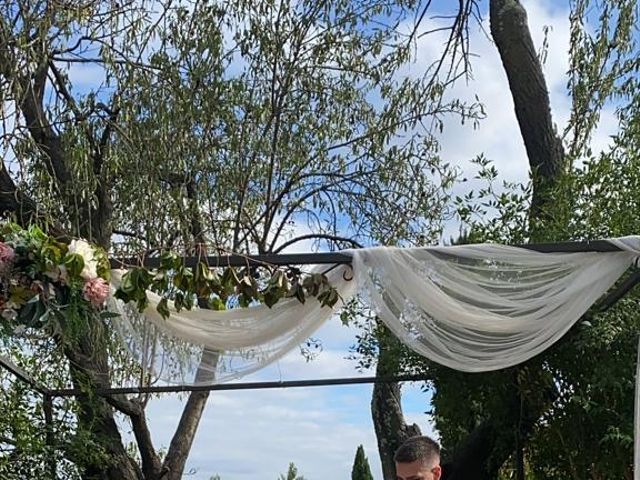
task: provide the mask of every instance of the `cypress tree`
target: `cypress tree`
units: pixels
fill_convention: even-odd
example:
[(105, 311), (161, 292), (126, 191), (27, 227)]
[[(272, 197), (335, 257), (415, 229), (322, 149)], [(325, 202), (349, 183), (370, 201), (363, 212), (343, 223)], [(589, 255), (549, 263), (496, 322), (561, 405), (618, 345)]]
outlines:
[(352, 480), (374, 480), (371, 472), (367, 457), (365, 455), (364, 449), (361, 444), (358, 448), (356, 453), (352, 470)]

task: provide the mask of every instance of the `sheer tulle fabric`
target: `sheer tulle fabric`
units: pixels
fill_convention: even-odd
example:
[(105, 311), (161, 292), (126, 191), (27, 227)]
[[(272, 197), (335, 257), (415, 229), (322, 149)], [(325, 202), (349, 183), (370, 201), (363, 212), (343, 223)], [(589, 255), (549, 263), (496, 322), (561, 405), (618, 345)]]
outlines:
[[(353, 257), (352, 266), (314, 266), (315, 273), (329, 270), (328, 277), (343, 299), (333, 308), (323, 307), (312, 297), (303, 304), (294, 299), (284, 299), (271, 308), (262, 305), (224, 311), (197, 310), (173, 312), (168, 319), (162, 319), (155, 309), (160, 297), (150, 293), (150, 305), (141, 316), (115, 301), (113, 307), (124, 313), (114, 321), (125, 342), (144, 366), (166, 381), (184, 384), (219, 382), (246, 375), (278, 359), (301, 344), (352, 297), (359, 293), (395, 335), (418, 353), (449, 367), (470, 372), (494, 370), (518, 364), (539, 353), (557, 341), (639, 256), (640, 236), (609, 240), (623, 250), (618, 252), (560, 253), (542, 253), (515, 247), (488, 244), (450, 247), (406, 248), (379, 247), (344, 251)], [(114, 270), (112, 283), (116, 288), (123, 272)]]
[(629, 267), (636, 255), (629, 252), (549, 254), (501, 245), (472, 245), (441, 248), (404, 249), (378, 248), (353, 252), (353, 267), (360, 289), (383, 322), (407, 345), (421, 355), (457, 370), (472, 372), (495, 370), (520, 363), (543, 351), (560, 338), (582, 315)]
[[(122, 314), (113, 321), (128, 348), (140, 362), (143, 367), (160, 379), (171, 383), (188, 384), (202, 384), (222, 382), (249, 374), (277, 360), (303, 343), (343, 305), (341, 301), (334, 308), (323, 307), (315, 298), (308, 298), (304, 304), (293, 298), (280, 301), (271, 308), (261, 305), (222, 311), (198, 309), (176, 311), (170, 303), (171, 316), (167, 319), (162, 318), (156, 309), (160, 296), (149, 292), (149, 307), (140, 315), (115, 300), (111, 308)], [(345, 280), (352, 276), (351, 267), (341, 265), (333, 268), (327, 273), (328, 280), (336, 287), (341, 298), (348, 299), (354, 295), (355, 282)], [(117, 288), (124, 271), (114, 270), (112, 274), (112, 287)], [(332, 267), (314, 267), (311, 272), (323, 272)]]

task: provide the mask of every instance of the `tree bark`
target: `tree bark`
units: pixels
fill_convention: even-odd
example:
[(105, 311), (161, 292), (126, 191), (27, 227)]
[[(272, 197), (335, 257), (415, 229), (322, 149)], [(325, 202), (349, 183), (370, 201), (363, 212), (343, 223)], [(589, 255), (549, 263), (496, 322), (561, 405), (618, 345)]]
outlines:
[[(66, 345), (65, 354), (69, 359), (70, 371), (74, 387), (82, 389), (88, 393), (77, 396), (79, 409), (78, 416), (78, 442), (82, 442), (84, 433), (91, 433), (90, 440), (96, 443), (100, 450), (106, 454), (106, 461), (104, 455), (86, 455), (86, 452), (70, 452), (72, 459), (81, 467), (83, 480), (144, 480), (141, 469), (125, 450), (119, 430), (114, 418), (113, 411), (106, 399), (90, 394), (93, 388), (110, 388), (106, 348), (93, 344), (89, 335), (85, 335), (74, 345)], [(86, 328), (98, 329), (98, 336), (102, 328), (99, 324), (90, 325)]]
[[(406, 424), (402, 411), (401, 400), (401, 387), (399, 383), (374, 383), (371, 405), (371, 411), (377, 439), (378, 447), (383, 473), (383, 479), (396, 479), (394, 456), (396, 450), (408, 437), (422, 434), (417, 424), (410, 425)], [(383, 333), (378, 335), (379, 345), (378, 362), (376, 368), (376, 377), (393, 376), (398, 370), (398, 351), (401, 343), (391, 333), (384, 329)]]
[(564, 150), (552, 120), (549, 95), (542, 69), (528, 26), (526, 11), (519, 0), (490, 0), (490, 23), (492, 37), (499, 52), (508, 81), (520, 130), (525, 146), (529, 163), (534, 179), (534, 185), (530, 216), (533, 220), (542, 220), (549, 215), (546, 207), (550, 202), (549, 194), (565, 168)]
[[(210, 392), (206, 391), (191, 392), (181, 416), (180, 422), (172, 439), (163, 466), (164, 480), (181, 480), (188, 456), (192, 446), (200, 420), (207, 402)], [(206, 243), (202, 221), (198, 207), (198, 201), (195, 180), (191, 178), (185, 185), (187, 197), (189, 204), (189, 214), (191, 235), (196, 243), (196, 255), (203, 257), (207, 256)], [(215, 379), (214, 369), (218, 362), (219, 358), (218, 352), (208, 350), (204, 350), (201, 358), (199, 367), (196, 374), (195, 383), (212, 383)], [(199, 299), (200, 308), (209, 308), (205, 299)]]
[[(163, 466), (163, 474), (162, 480), (181, 480), (183, 477), (183, 473), (197, 430), (200, 421), (209, 396), (211, 392), (205, 391), (190, 392), (186, 405), (181, 416), (179, 424), (171, 441)], [(219, 356), (217, 352), (207, 351), (205, 350), (202, 355), (201, 364), (197, 373), (195, 383), (211, 383), (215, 378), (214, 372), (203, 369), (202, 365), (207, 364), (215, 367)]]

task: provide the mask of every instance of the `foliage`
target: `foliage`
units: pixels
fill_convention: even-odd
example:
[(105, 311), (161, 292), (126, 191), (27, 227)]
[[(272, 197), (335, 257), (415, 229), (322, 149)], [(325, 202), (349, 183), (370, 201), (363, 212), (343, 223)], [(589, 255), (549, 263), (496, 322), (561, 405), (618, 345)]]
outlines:
[(163, 297), (157, 308), (160, 314), (167, 318), (169, 314), (168, 304), (169, 300), (177, 310), (193, 308), (196, 300), (206, 299), (208, 308), (221, 311), (227, 307), (225, 301), (231, 297), (243, 308), (257, 302), (272, 307), (280, 298), (295, 298), (303, 304), (307, 297), (315, 297), (324, 306), (332, 307), (339, 299), (338, 291), (329, 284), (326, 276), (320, 273), (308, 274), (295, 267), (276, 268), (267, 264), (239, 269), (229, 267), (225, 268), (221, 276), (207, 263), (200, 261), (195, 268), (185, 266), (184, 259), (172, 253), (164, 252), (160, 258), (160, 267), (150, 270), (144, 267), (137, 267), (130, 269), (123, 275), (122, 280), (115, 293), (115, 297), (127, 302), (135, 302), (139, 311), (144, 310), (148, 304), (147, 291), (154, 291)]
[(305, 480), (304, 476), (298, 475), (298, 471), (297, 468), (293, 462), (292, 461), (289, 465), (288, 470), (286, 474), (281, 474), (278, 479), (279, 480)]
[(365, 454), (363, 446), (359, 444), (355, 457), (351, 475), (352, 480), (373, 480), (373, 478), (367, 458)]

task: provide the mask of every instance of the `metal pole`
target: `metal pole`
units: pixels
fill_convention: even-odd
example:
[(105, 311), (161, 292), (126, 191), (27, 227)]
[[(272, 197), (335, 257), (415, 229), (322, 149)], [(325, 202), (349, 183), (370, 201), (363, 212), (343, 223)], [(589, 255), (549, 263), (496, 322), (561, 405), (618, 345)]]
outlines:
[(55, 453), (55, 444), (53, 420), (53, 397), (48, 393), (43, 395), (43, 409), (45, 420), (45, 440), (48, 451), (47, 454), (47, 461), (52, 480), (57, 478), (57, 463)]
[(568, 242), (546, 243), (530, 244), (514, 245), (514, 246), (543, 253), (567, 253), (590, 252), (614, 252), (621, 251), (621, 249), (612, 243), (606, 240), (588, 240), (590, 241)]
[[(212, 267), (239, 267), (267, 265), (306, 265), (329, 264), (351, 264), (351, 256), (347, 254), (338, 252), (319, 252), (315, 253), (295, 254), (232, 255), (197, 257), (184, 257), (185, 267), (194, 267), (201, 261)], [(590, 240), (592, 241), (548, 243), (513, 245), (515, 247), (546, 253), (606, 252), (621, 251), (617, 246), (605, 240)], [(145, 257), (141, 258), (131, 257), (129, 258), (111, 259), (111, 267), (116, 268), (144, 265), (149, 268), (157, 268), (160, 264), (160, 257)]]
[[(208, 385), (181, 385), (163, 386), (131, 387), (96, 389), (94, 393), (105, 396), (119, 394), (162, 393), (190, 392), (195, 391), (221, 391), (250, 390), (328, 386), (385, 383), (412, 381), (424, 381), (429, 379), (422, 375), (401, 375), (388, 377), (357, 377), (303, 380), (232, 383)], [(50, 390), (50, 396), (63, 397), (76, 395), (84, 393), (79, 389), (61, 389), (57, 390)]]
[[(305, 265), (328, 264), (347, 264), (351, 263), (351, 256), (343, 253), (323, 252), (318, 253), (296, 254), (235, 255), (212, 256), (202, 257), (184, 257), (185, 266), (191, 268), (197, 266), (198, 262), (203, 262), (207, 264), (211, 267), (252, 267), (268, 265)], [(160, 258), (156, 257), (137, 258), (133, 257), (132, 258), (112, 259), (110, 261), (112, 268), (121, 268), (134, 265), (143, 265), (149, 268), (157, 268), (160, 264)]]

